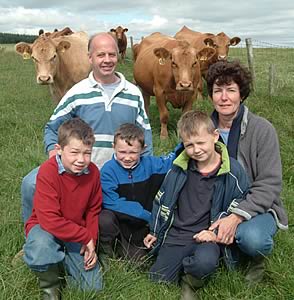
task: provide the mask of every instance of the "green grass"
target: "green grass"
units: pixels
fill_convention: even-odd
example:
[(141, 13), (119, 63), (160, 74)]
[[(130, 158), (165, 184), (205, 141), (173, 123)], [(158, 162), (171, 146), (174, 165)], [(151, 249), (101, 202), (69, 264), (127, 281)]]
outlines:
[[(21, 262), (13, 267), (11, 263), (12, 259), (19, 250), (24, 242), (20, 203), (20, 187), (22, 178), (32, 169), (47, 159), (43, 149), (43, 129), (53, 110), (54, 106), (47, 87), (37, 85), (35, 81), (34, 68), (31, 61), (26, 61), (9, 49), (13, 49), (12, 45), (0, 53), (0, 112), (1, 116), (0, 127), (1, 132), (0, 139), (1, 184), (0, 193), (0, 300), (10, 300), (39, 299), (37, 280), (25, 265)], [(293, 107), (294, 65), (293, 51), (281, 49), (276, 53), (270, 50), (260, 49), (256, 53), (256, 69), (257, 87), (256, 91), (246, 102), (252, 111), (270, 120), (276, 128), (280, 139), (283, 168), (283, 191), (282, 196), (289, 215), (289, 223), (294, 224), (294, 165), (293, 161), (294, 137), (294, 111)], [(229, 272), (222, 268), (217, 273), (200, 293), (201, 299), (227, 299), (294, 300), (294, 284), (294, 243), (293, 226), (288, 232), (278, 232), (275, 238), (276, 245), (273, 254), (267, 261), (267, 271), (265, 280), (252, 289), (245, 285), (243, 278), (243, 271)], [(154, 284), (149, 281), (147, 275), (147, 265), (142, 269), (121, 261), (112, 261), (110, 271), (104, 275), (105, 289), (98, 296), (90, 293), (83, 293), (66, 287), (64, 293), (64, 299), (76, 300), (81, 299), (165, 299), (179, 299), (179, 287)], [(161, 142), (159, 138), (160, 126), (157, 107), (153, 98), (150, 110), (150, 118), (153, 131), (154, 146), (155, 154), (166, 152), (173, 148), (176, 142), (176, 123), (182, 111), (170, 108), (170, 117), (169, 126), (170, 140)], [(272, 97), (268, 97), (268, 66), (271, 61), (276, 64), (277, 78), (276, 94)], [(132, 62), (130, 58), (125, 65), (119, 65), (119, 70), (123, 72), (129, 80), (132, 80)], [(205, 99), (195, 103), (193, 107), (209, 112), (213, 109), (209, 100)], [(232, 56), (236, 56), (246, 63), (246, 57), (243, 49), (234, 49)]]

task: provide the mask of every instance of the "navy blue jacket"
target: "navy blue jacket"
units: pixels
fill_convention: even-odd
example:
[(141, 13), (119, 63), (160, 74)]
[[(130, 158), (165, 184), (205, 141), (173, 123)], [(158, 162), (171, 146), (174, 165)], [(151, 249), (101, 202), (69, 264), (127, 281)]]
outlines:
[[(238, 162), (234, 158), (229, 158), (226, 146), (218, 141), (216, 145), (216, 150), (221, 153), (221, 165), (217, 174), (217, 178), (214, 184), (214, 192), (212, 200), (212, 205), (210, 215), (210, 219), (212, 223), (223, 216), (225, 216), (232, 212), (237, 213), (237, 208), (239, 203), (244, 200), (249, 188), (249, 180), (244, 170)], [(177, 208), (177, 202), (180, 193), (187, 179), (187, 171), (189, 158), (184, 150), (173, 163), (172, 169), (167, 174), (162, 185), (157, 194), (153, 203), (152, 218), (150, 226), (150, 233), (157, 238), (155, 246), (150, 254), (156, 254), (161, 246), (164, 242), (169, 230), (173, 223), (174, 216), (174, 212)]]

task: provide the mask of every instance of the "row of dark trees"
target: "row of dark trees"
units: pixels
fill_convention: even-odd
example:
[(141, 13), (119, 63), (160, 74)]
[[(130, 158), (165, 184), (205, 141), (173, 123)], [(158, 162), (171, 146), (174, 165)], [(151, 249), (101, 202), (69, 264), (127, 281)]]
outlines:
[(31, 43), (39, 36), (35, 35), (17, 34), (9, 33), (4, 33), (0, 32), (0, 44), (15, 44), (22, 41), (23, 42)]

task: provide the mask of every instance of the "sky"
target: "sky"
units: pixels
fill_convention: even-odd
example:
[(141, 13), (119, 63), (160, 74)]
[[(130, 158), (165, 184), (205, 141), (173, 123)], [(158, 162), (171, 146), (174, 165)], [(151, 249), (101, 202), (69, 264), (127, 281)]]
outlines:
[(120, 1), (108, 0), (104, 1), (90, 0), (28, 0), (24, 1), (16, 0), (0, 0), (0, 32), (4, 32), (37, 35), (39, 30), (52, 31), (56, 28), (61, 29), (67, 26), (74, 31), (86, 31), (89, 35), (103, 31), (107, 31), (120, 25), (129, 29), (127, 35), (133, 37), (135, 43), (143, 37), (157, 31), (168, 35), (173, 36), (185, 25), (194, 31), (209, 32), (216, 34), (223, 31), (230, 37), (239, 36), (243, 42), (247, 38), (280, 46), (289, 46), (294, 47), (294, 0), (212, 0), (208, 1), (190, 0), (173, 1), (159, 0), (126, 0)]

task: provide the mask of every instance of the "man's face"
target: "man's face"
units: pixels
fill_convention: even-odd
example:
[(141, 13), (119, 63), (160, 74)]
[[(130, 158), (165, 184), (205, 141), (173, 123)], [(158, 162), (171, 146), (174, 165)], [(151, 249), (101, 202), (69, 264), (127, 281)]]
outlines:
[(131, 145), (129, 145), (126, 141), (119, 138), (118, 138), (114, 146), (114, 153), (115, 151), (117, 161), (121, 164), (124, 168), (129, 169), (136, 165), (138, 162), (143, 149), (139, 141), (135, 139), (131, 141)]
[(199, 127), (198, 135), (193, 135), (188, 137), (186, 136), (182, 136), (183, 143), (187, 154), (190, 158), (202, 163), (209, 163), (212, 158), (213, 158), (215, 151), (215, 144), (218, 140), (219, 136), (218, 132), (216, 130), (213, 134), (209, 133), (205, 127), (201, 127), (200, 129)]
[(60, 145), (56, 145), (56, 149), (58, 150), (58, 154), (61, 155), (61, 161), (63, 165), (67, 172), (71, 173), (76, 174), (81, 172), (88, 167), (91, 161), (92, 146), (85, 145), (81, 140), (75, 138), (71, 138), (66, 146), (65, 145), (63, 149), (61, 149)]
[(111, 83), (115, 82), (116, 78), (114, 72), (118, 61), (117, 50), (115, 42), (111, 36), (97, 36), (93, 41), (89, 53), (89, 60), (93, 70), (94, 77), (98, 82), (105, 83)]

